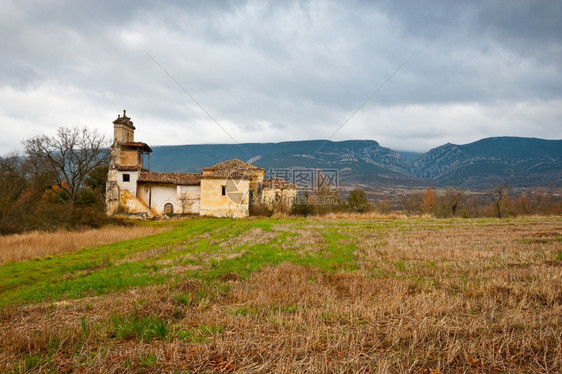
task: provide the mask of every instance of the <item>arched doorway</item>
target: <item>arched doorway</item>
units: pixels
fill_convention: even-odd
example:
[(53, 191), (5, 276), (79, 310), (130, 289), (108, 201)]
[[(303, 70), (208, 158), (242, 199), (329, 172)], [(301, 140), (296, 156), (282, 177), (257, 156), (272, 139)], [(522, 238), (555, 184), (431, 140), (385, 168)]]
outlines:
[(174, 210), (173, 204), (170, 203), (166, 203), (164, 206), (164, 214), (173, 214)]

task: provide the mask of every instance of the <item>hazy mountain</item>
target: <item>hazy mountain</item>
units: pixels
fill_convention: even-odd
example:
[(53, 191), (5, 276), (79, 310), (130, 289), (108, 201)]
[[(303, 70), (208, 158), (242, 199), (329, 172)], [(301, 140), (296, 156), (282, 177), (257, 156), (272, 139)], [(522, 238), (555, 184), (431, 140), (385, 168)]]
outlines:
[(418, 184), (423, 183), (409, 173), (409, 169), (412, 162), (391, 149), (381, 147), (376, 141), (368, 140), (356, 140), (337, 142), (321, 140), (274, 143), (254, 143), (234, 144), (167, 146), (153, 147), (154, 152), (151, 158), (152, 170), (161, 171), (197, 172), (203, 168), (231, 158), (237, 158), (250, 162), (271, 172), (283, 169), (298, 169), (309, 168), (325, 170), (337, 170), (342, 182), (347, 184), (366, 183), (393, 184)]
[(547, 140), (532, 138), (504, 137), (483, 139), (466, 145), (455, 145), (449, 143), (431, 150), (423, 154), (413, 161), (410, 171), (413, 175), (426, 179), (431, 179), (444, 186), (460, 186), (470, 188), (485, 188), (504, 182), (519, 187), (529, 187), (551, 183), (557, 186), (562, 186), (562, 140)]
[(381, 146), (374, 140), (355, 140), (336, 142), (321, 140), (274, 143), (257, 143), (171, 146), (155, 146), (151, 161), (153, 171), (194, 172), (228, 159), (235, 158), (250, 162), (267, 170), (270, 174), (276, 170), (311, 168), (325, 170), (338, 170), (339, 184), (368, 186), (385, 185), (420, 186), (431, 185), (483, 189), (505, 182), (518, 187), (554, 184), (562, 187), (562, 140), (547, 140), (528, 138), (503, 137), (485, 139), (465, 145), (446, 144), (420, 155), (412, 152), (398, 152)]

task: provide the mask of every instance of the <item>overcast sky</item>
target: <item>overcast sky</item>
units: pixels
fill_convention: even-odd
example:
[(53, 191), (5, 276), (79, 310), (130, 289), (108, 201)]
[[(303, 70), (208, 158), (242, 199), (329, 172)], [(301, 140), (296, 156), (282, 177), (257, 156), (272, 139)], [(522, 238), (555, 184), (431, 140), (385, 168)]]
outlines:
[[(21, 149), (21, 141), (34, 135), (55, 133), (57, 127), (81, 125), (111, 137), (113, 120), (125, 109), (137, 128), (136, 139), (154, 145), (247, 142), (273, 142), (316, 139), (372, 139), (395, 150), (425, 151), (448, 142), (464, 144), (489, 136), (521, 136), (562, 139), (562, 1), (185, 1), (181, 2), (123, 1), (36, 1), (2, 0), (0, 14), (0, 155)], [(372, 98), (343, 126), (344, 122), (373, 94)]]

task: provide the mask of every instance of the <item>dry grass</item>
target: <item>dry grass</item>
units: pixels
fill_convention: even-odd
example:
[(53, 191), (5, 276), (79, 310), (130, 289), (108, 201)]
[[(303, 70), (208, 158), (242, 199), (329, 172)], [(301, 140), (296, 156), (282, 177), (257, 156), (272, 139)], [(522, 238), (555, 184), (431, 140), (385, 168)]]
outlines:
[[(315, 373), (562, 373), (562, 262), (559, 258), (562, 223), (555, 219), (545, 221), (476, 223), (469, 220), (450, 225), (430, 220), (405, 226), (372, 230), (368, 224), (358, 226), (349, 239), (357, 244), (356, 256), (360, 265), (360, 270), (329, 273), (316, 268), (288, 263), (265, 267), (245, 280), (232, 276), (227, 282), (207, 283), (192, 278), (182, 282), (143, 288), (100, 297), (0, 309), (0, 371), (26, 372), (26, 367), (38, 372), (65, 371), (120, 373), (164, 372)], [(170, 330), (165, 339), (129, 339), (112, 337), (111, 318), (115, 316), (148, 316), (165, 321)], [(327, 221), (323, 219), (296, 225), (276, 225), (276, 232), (284, 231), (307, 236), (315, 226), (320, 231), (328, 223), (349, 234), (348, 221)], [(52, 358), (48, 361), (28, 362), (37, 355)], [(318, 244), (305, 238), (310, 246)]]
[(69, 231), (63, 230), (51, 233), (38, 231), (22, 234), (17, 234), (4, 236), (0, 236), (0, 265), (10, 262), (15, 262), (75, 251), (81, 249), (155, 234), (166, 230), (166, 228), (148, 227), (137, 227), (106, 227), (98, 229), (93, 229), (81, 231)]
[[(355, 212), (331, 212), (324, 215), (316, 217), (319, 219), (325, 219), (329, 220), (336, 219), (374, 219), (381, 220), (379, 219), (388, 220), (406, 219), (409, 217), (407, 215), (399, 213), (391, 213), (387, 214), (375, 212), (367, 212), (363, 213)], [(419, 216), (427, 218), (430, 216)]]

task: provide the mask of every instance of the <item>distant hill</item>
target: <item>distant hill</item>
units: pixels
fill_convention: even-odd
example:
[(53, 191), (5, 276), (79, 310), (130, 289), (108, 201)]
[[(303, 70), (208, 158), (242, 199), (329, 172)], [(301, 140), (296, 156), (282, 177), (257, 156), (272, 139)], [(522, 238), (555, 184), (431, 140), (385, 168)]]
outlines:
[(503, 137), (485, 139), (465, 145), (446, 144), (422, 154), (395, 151), (381, 146), (374, 140), (354, 140), (335, 142), (324, 140), (301, 141), (273, 143), (216, 144), (208, 145), (154, 146), (151, 161), (153, 171), (196, 172), (227, 159), (236, 158), (250, 162), (271, 172), (275, 169), (291, 169), (308, 168), (338, 170), (341, 185), (348, 186), (374, 187), (378, 185), (391, 186), (449, 186), (476, 189), (485, 189), (504, 182), (508, 183), (515, 187), (544, 186), (551, 184), (557, 187), (562, 186), (562, 140), (546, 140), (530, 138)]
[(151, 158), (152, 170), (159, 171), (198, 172), (203, 168), (231, 158), (238, 158), (252, 163), (267, 170), (276, 169), (299, 169), (306, 168), (338, 170), (341, 181), (347, 185), (360, 184), (380, 184), (421, 185), (426, 182), (412, 175), (408, 172), (412, 162), (399, 153), (387, 148), (382, 147), (374, 140), (355, 140), (336, 142), (319, 140), (274, 143), (255, 143), (233, 144), (166, 146), (152, 147), (154, 152)]
[(516, 187), (531, 187), (552, 184), (558, 187), (562, 185), (562, 140), (547, 140), (532, 138), (508, 137), (497, 137), (483, 139), (469, 144), (463, 145), (446, 144), (428, 151), (412, 162), (411, 174), (421, 178), (433, 180), (439, 185), (446, 186), (455, 186), (478, 189), (490, 187), (504, 182)]

